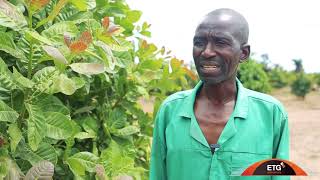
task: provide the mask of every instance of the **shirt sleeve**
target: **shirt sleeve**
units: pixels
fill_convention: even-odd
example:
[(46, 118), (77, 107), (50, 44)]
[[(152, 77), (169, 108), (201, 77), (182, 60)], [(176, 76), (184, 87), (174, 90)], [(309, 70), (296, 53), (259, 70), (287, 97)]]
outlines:
[(163, 111), (161, 107), (156, 116), (155, 121), (153, 132), (153, 136), (151, 154), (150, 175), (150, 180), (165, 180), (167, 179), (166, 170), (166, 155), (165, 134), (165, 121)]
[(281, 115), (280, 122), (277, 128), (276, 129), (277, 132), (275, 133), (274, 142), (273, 158), (289, 160), (289, 134), (288, 119), (287, 115)]
[[(288, 160), (289, 160), (289, 134), (288, 117), (285, 111), (285, 113), (280, 112), (280, 114), (281, 114), (279, 119), (281, 123), (278, 124), (280, 124), (276, 129), (277, 133), (275, 133), (274, 143), (274, 147), (273, 158)], [(272, 175), (271, 180), (290, 180), (290, 176), (273, 176)]]

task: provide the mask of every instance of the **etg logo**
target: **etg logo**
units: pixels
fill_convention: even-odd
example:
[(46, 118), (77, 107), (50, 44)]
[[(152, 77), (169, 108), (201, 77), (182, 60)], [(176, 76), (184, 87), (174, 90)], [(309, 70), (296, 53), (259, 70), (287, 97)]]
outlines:
[(286, 167), (285, 166), (283, 162), (282, 162), (278, 165), (267, 165), (267, 171), (280, 171), (281, 173), (282, 169), (282, 168)]

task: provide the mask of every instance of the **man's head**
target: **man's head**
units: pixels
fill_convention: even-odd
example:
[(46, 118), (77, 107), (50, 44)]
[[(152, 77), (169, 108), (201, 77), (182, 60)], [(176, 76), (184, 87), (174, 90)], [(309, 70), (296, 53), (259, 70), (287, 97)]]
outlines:
[(235, 77), (236, 75), (238, 64), (248, 58), (250, 54), (250, 46), (247, 44), (249, 32), (248, 24), (244, 17), (236, 11), (229, 9), (217, 9), (206, 15), (195, 31), (195, 35), (193, 41), (193, 56), (198, 74), (201, 80), (209, 84), (216, 84)]

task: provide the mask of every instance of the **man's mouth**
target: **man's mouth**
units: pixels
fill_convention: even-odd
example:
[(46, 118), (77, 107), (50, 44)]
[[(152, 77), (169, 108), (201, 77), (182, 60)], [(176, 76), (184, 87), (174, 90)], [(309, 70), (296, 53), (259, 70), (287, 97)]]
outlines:
[(213, 70), (221, 67), (217, 65), (201, 65), (202, 68), (208, 70)]

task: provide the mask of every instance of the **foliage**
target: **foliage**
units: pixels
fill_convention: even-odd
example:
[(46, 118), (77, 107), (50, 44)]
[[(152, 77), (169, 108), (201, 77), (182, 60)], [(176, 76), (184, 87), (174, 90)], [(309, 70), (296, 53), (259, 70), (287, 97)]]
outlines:
[(275, 67), (268, 72), (269, 80), (272, 87), (276, 88), (280, 88), (285, 87), (288, 83), (287, 74), (286, 70), (285, 72), (281, 66), (277, 66)]
[(292, 60), (295, 66), (295, 72), (298, 73), (304, 72), (302, 61), (302, 59), (294, 59)]
[(250, 58), (248, 61), (241, 64), (238, 70), (238, 77), (245, 87), (253, 90), (265, 93), (270, 92), (271, 88), (270, 84), (269, 83), (269, 79), (266, 73), (263, 69), (263, 65), (256, 62), (254, 59)]
[(308, 79), (304, 73), (298, 73), (297, 76), (296, 80), (292, 83), (291, 88), (291, 92), (297, 96), (302, 98), (304, 99), (307, 93), (309, 93), (311, 89), (311, 80), (309, 78)]
[[(5, 0), (0, 0), (0, 177), (9, 177), (13, 174), (24, 174), (31, 178), (41, 178), (41, 172), (47, 170), (51, 172), (54, 165), (54, 179), (108, 179), (120, 176), (130, 176), (136, 179), (147, 179), (147, 173), (150, 157), (150, 141), (152, 133), (152, 114), (144, 112), (138, 102), (139, 98), (147, 98), (154, 97), (156, 106), (155, 110), (168, 93), (189, 87), (190, 77), (193, 81), (197, 78), (180, 60), (170, 57), (164, 48), (160, 49), (145, 40), (145, 36), (150, 36), (149, 24), (145, 23), (141, 25), (137, 23), (141, 15), (140, 11), (130, 9), (124, 1), (80, 0), (13, 0), (9, 2)], [(53, 166), (40, 164), (42, 161), (52, 163)], [(33, 169), (31, 173), (27, 173), (29, 169)], [(11, 168), (16, 169), (14, 173)]]

